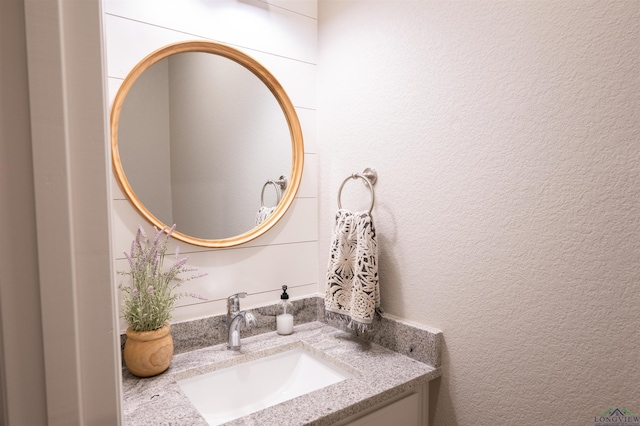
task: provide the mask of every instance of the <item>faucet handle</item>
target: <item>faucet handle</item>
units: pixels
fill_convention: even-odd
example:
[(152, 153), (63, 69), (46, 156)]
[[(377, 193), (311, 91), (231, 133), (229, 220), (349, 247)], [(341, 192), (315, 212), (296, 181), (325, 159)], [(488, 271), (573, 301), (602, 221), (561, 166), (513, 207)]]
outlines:
[(255, 317), (252, 313), (247, 311), (248, 312), (245, 312), (244, 318), (245, 324), (248, 329), (252, 329), (252, 326), (257, 326), (257, 321)]

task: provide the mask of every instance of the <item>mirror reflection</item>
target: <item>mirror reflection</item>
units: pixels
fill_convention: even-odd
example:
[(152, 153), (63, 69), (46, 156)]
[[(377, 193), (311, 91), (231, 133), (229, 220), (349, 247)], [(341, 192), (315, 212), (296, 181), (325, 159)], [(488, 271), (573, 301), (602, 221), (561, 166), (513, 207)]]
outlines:
[(282, 109), (270, 89), (252, 72), (238, 63), (225, 57), (203, 52), (181, 52), (164, 58), (147, 68), (133, 83), (123, 103), (118, 126), (118, 146), (123, 170), (130, 185), (141, 203), (164, 224), (177, 224), (181, 233), (204, 239), (223, 239), (245, 233), (264, 220), (278, 201), (275, 186), (265, 184), (291, 174), (292, 147), (288, 123)]

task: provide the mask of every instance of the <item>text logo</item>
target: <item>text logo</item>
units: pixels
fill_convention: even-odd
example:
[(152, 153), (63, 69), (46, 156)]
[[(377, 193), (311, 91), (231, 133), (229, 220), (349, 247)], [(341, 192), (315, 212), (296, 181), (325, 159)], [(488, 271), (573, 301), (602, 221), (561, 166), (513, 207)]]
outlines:
[(614, 425), (629, 426), (640, 426), (640, 417), (630, 413), (629, 411), (624, 408), (611, 408), (602, 414), (594, 416), (594, 426), (610, 426)]

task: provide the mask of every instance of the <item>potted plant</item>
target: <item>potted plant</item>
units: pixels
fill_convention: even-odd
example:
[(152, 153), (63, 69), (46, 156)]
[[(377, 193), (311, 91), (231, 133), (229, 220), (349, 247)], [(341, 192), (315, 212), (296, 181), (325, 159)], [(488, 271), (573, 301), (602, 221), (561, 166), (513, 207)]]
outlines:
[[(149, 377), (162, 373), (169, 367), (173, 354), (173, 342), (170, 332), (169, 322), (174, 305), (177, 300), (186, 296), (202, 298), (194, 294), (173, 292), (184, 282), (206, 275), (204, 274), (195, 274), (196, 269), (186, 265), (187, 257), (179, 258), (179, 250), (177, 246), (173, 263), (170, 267), (166, 268), (164, 262), (170, 236), (175, 229), (175, 225), (169, 229), (165, 228), (159, 230), (154, 227), (155, 233), (153, 240), (149, 239), (140, 225), (132, 243), (130, 253), (124, 253), (129, 263), (129, 271), (118, 273), (130, 277), (128, 285), (120, 284), (119, 288), (123, 293), (121, 312), (128, 324), (124, 352), (124, 361), (131, 374), (142, 377)], [(185, 277), (178, 275), (191, 272), (192, 275)]]

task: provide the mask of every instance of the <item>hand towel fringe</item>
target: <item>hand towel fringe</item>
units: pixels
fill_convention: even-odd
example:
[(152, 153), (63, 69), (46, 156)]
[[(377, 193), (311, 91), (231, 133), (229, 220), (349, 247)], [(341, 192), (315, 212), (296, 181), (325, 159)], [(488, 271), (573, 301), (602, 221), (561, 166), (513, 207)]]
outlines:
[(366, 324), (357, 321), (345, 314), (334, 312), (329, 311), (325, 311), (325, 318), (331, 321), (335, 321), (343, 325), (347, 328), (356, 331), (360, 333), (370, 333), (376, 331), (373, 323)]

